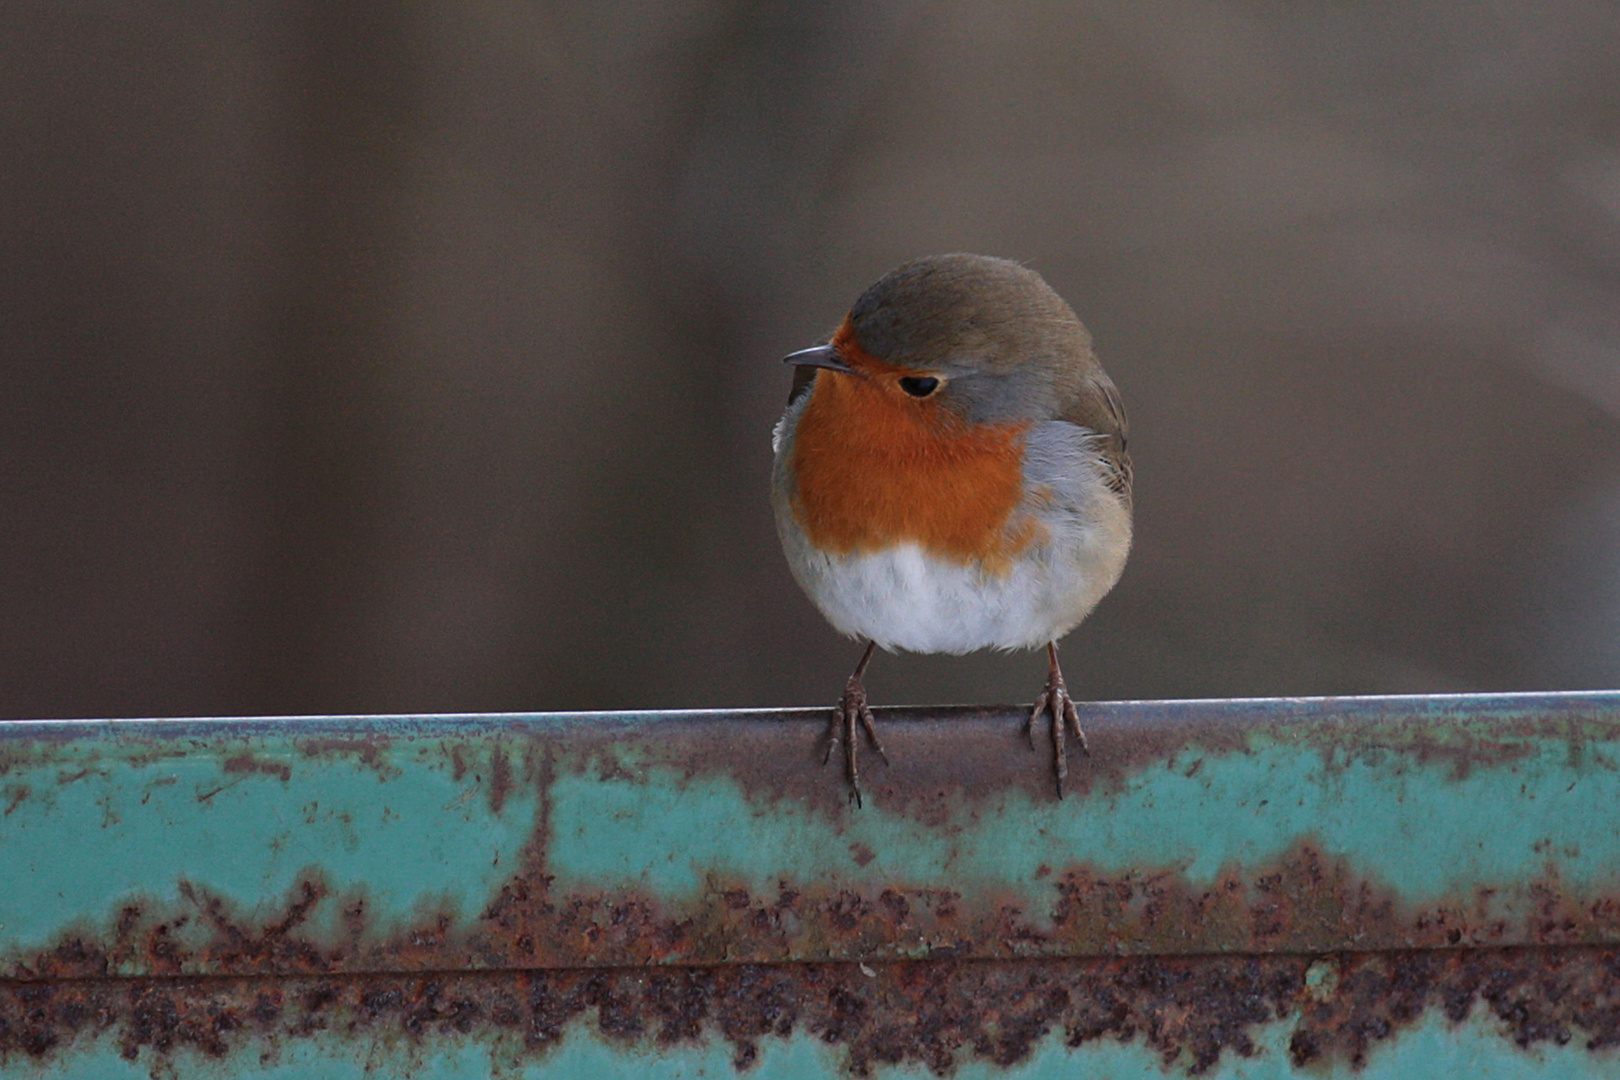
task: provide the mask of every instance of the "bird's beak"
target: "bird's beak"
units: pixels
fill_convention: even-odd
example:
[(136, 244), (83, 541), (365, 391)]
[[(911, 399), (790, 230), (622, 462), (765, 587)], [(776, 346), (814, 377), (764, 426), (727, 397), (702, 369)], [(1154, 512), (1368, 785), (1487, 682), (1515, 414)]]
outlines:
[(797, 351), (783, 358), (783, 362), (798, 366), (813, 366), (848, 374), (856, 374), (855, 370), (842, 360), (834, 346), (828, 344)]

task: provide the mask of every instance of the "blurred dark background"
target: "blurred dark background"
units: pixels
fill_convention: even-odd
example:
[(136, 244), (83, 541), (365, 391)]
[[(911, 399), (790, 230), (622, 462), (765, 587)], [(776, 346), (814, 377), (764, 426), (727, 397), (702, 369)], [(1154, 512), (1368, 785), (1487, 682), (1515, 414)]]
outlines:
[[(822, 339), (863, 286), (894, 264), (923, 253), (969, 249), (1026, 260), (1086, 319), (1133, 415), (1138, 543), (1122, 584), (1064, 647), (1075, 692), (1104, 698), (1620, 686), (1620, 9), (1611, 3), (887, 2), (258, 3), (78, 4), (17, 0), (0, 26), (0, 717), (769, 705), (830, 703), (856, 655), (798, 594), (779, 555), (766, 500), (770, 434), (791, 378), (779, 356)], [(869, 684), (877, 701), (1029, 700), (1044, 673), (1038, 656), (879, 660)]]

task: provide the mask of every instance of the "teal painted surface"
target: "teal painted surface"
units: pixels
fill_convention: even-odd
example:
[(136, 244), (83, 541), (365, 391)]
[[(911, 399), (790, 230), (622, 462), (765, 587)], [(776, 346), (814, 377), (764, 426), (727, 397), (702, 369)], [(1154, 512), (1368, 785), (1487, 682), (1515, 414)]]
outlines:
[[(943, 827), (890, 812), (878, 801), (834, 827), (814, 807), (751, 797), (729, 778), (692, 780), (673, 769), (642, 768), (621, 779), (586, 774), (556, 779), (550, 866), (562, 882), (587, 888), (643, 888), (680, 902), (696, 899), (715, 872), (762, 890), (771, 888), (787, 868), (814, 867), (860, 886), (900, 883), (919, 888), (1034, 884), (1040, 867), (1080, 861), (1109, 872), (1144, 867), (1182, 872), (1194, 886), (1209, 886), (1223, 869), (1272, 861), (1310, 834), (1328, 854), (1350, 857), (1363, 872), (1396, 886), (1403, 897), (1420, 904), (1485, 883), (1528, 880), (1555, 863), (1564, 882), (1599, 889), (1620, 887), (1620, 778), (1610, 756), (1620, 745), (1606, 742), (1574, 764), (1564, 740), (1535, 739), (1525, 758), (1455, 779), (1450, 762), (1399, 761), (1383, 752), (1326, 765), (1319, 748), (1256, 736), (1246, 752), (1218, 757), (1198, 751), (1137, 772), (1119, 791), (1058, 801), (1017, 790), (949, 804)], [(862, 847), (874, 855), (863, 867), (851, 854)]]
[[(406, 1080), (581, 1080), (607, 1076), (623, 1080), (692, 1080), (735, 1077), (750, 1080), (808, 1080), (849, 1076), (841, 1049), (806, 1035), (762, 1040), (758, 1059), (742, 1071), (734, 1065), (729, 1047), (717, 1040), (664, 1047), (620, 1045), (603, 1041), (580, 1024), (542, 1055), (526, 1059), (500, 1043), (485, 1045), (475, 1040), (412, 1046), (397, 1040), (317, 1040), (281, 1046), (250, 1042), (220, 1059), (187, 1051), (159, 1062), (148, 1052), (129, 1062), (105, 1039), (86, 1039), (45, 1064), (11, 1061), (0, 1067), (5, 1080), (148, 1080), (155, 1072), (200, 1080), (367, 1080), (382, 1076)], [(1505, 1041), (1489, 1022), (1476, 1016), (1456, 1025), (1431, 1012), (1398, 1037), (1374, 1046), (1361, 1068), (1342, 1062), (1318, 1062), (1305, 1073), (1290, 1066), (1287, 1049), (1292, 1024), (1283, 1021), (1256, 1031), (1254, 1057), (1226, 1054), (1202, 1076), (1215, 1080), (1280, 1080), (1307, 1075), (1320, 1080), (1407, 1080), (1465, 1076), (1472, 1080), (1586, 1080), (1620, 1075), (1620, 1057), (1610, 1050), (1591, 1054), (1577, 1042), (1520, 1049)], [(1041, 1042), (1026, 1059), (1005, 1067), (971, 1059), (959, 1061), (951, 1074), (957, 1080), (1124, 1080), (1185, 1075), (1185, 1060), (1165, 1065), (1159, 1055), (1135, 1041), (1098, 1040), (1070, 1049), (1056, 1034)], [(869, 1074), (876, 1080), (930, 1080), (934, 1075), (919, 1065), (877, 1066)]]
[[(369, 941), (383, 941), (436, 915), (459, 927), (475, 922), (524, 866), (560, 895), (637, 894), (687, 919), (722, 913), (723, 890), (848, 889), (870, 897), (885, 889), (954, 891), (968, 908), (1013, 902), (1038, 929), (1059, 903), (1053, 874), (1077, 865), (1095, 873), (1170, 874), (1190, 890), (1255, 872), (1307, 841), (1413, 910), (1485, 891), (1510, 943), (1529, 912), (1531, 884), (1552, 882), (1581, 900), (1620, 893), (1620, 694), (1501, 698), (1159, 703), (1102, 707), (1093, 729), (1098, 753), (1073, 765), (1099, 777), (1090, 790), (1059, 802), (1046, 791), (1017, 721), (977, 724), (952, 752), (996, 762), (991, 782), (956, 783), (951, 754), (929, 756), (912, 746), (929, 727), (917, 720), (886, 728), (896, 767), (869, 771), (875, 791), (862, 812), (843, 805), (834, 771), (818, 769), (809, 753), (822, 724), (812, 713), (778, 724), (755, 714), (359, 718), (0, 724), (0, 964), (15, 964), (71, 934), (105, 935), (127, 902), (183, 913), (215, 896), (235, 920), (251, 924), (288, 909), (300, 882), (316, 876), (327, 890), (298, 934), (318, 943), (337, 939), (342, 909), (364, 900)], [(1129, 761), (1131, 749), (1157, 723), (1179, 725), (1187, 734), (1158, 760)], [(211, 930), (200, 916), (176, 930), (182, 943), (200, 947)], [(731, 957), (703, 952), (672, 950), (678, 963)], [(1583, 939), (1620, 940), (1620, 929), (1597, 927)], [(1199, 947), (1194, 927), (1176, 937), (1176, 948)], [(732, 732), (756, 741), (731, 751)]]
[[(316, 870), (331, 884), (335, 901), (321, 905), (311, 930), (322, 937), (343, 901), (364, 896), (381, 933), (391, 932), (428, 909), (474, 915), (507, 875), (532, 832), (539, 791), (515, 789), (495, 812), (471, 769), (458, 781), (448, 753), (434, 742), (396, 750), (374, 765), (352, 755), (306, 758), (285, 735), (197, 740), (177, 738), (154, 756), (150, 742), (124, 742), (113, 724), (108, 733), (54, 748), (34, 764), (15, 764), (0, 780), (0, 800), (27, 788), (0, 820), (0, 865), (6, 866), (6, 888), (0, 891), (0, 949), (18, 954), (46, 946), (71, 925), (102, 932), (122, 904), (136, 897), (185, 908), (181, 882), (225, 899), (239, 918), (251, 921), (283, 909), (300, 876)], [(226, 771), (224, 763), (246, 751), (261, 765), (286, 765), (289, 774)]]

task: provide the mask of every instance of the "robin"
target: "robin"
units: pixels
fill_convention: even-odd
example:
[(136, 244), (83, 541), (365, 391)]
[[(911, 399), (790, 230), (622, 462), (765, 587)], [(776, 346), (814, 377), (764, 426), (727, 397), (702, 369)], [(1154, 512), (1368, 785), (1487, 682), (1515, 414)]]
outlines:
[(860, 804), (857, 725), (887, 764), (862, 680), (876, 648), (957, 655), (984, 649), (1047, 649), (1048, 677), (1025, 726), (1031, 748), (1041, 715), (1050, 715), (1058, 796), (1067, 774), (1066, 733), (1087, 744), (1059, 665), (1056, 642), (1081, 622), (1120, 578), (1132, 537), (1132, 472), (1125, 414), (1118, 392), (1093, 352), (1090, 336), (1068, 305), (1033, 271), (1006, 259), (951, 253), (908, 262), (884, 276), (860, 296), (829, 342), (785, 357), (796, 369), (787, 410), (773, 432), (772, 493), (776, 524), (793, 576), (836, 630), (867, 642), (833, 715), (824, 764), (840, 742), (852, 801)]

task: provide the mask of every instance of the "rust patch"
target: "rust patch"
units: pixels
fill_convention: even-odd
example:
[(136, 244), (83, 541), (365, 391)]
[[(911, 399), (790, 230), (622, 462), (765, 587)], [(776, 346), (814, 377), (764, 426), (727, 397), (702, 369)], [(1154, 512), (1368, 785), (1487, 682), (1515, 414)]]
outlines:
[[(1195, 778), (1208, 770), (1213, 759), (1261, 752), (1273, 742), (1317, 753), (1328, 776), (1370, 758), (1393, 756), (1440, 768), (1445, 779), (1465, 779), (1474, 769), (1508, 766), (1537, 753), (1544, 739), (1564, 740), (1574, 755), (1590, 742), (1616, 740), (1616, 724), (1585, 716), (1578, 703), (1544, 704), (1512, 711), (1447, 714), (1431, 723), (1411, 723), (1411, 705), (1398, 699), (1325, 699), (1290, 703), (1290, 709), (1259, 709), (1252, 701), (1077, 703), (1091, 752), (1072, 761), (1069, 784), (1083, 798), (1125, 791), (1147, 769), (1172, 767)], [(754, 799), (812, 806), (833, 822), (850, 819), (842, 787), (819, 765), (826, 711), (784, 709), (769, 722), (722, 712), (683, 717), (652, 736), (631, 716), (607, 715), (574, 727), (555, 746), (569, 771), (615, 778), (656, 765), (690, 776), (730, 776)], [(931, 828), (948, 827), (983, 798), (1020, 790), (1040, 804), (1053, 800), (1048, 746), (1032, 753), (1024, 738), (1027, 706), (952, 706), (925, 708), (878, 708), (876, 717), (892, 766), (871, 768), (864, 779), (874, 804)]]
[(512, 770), (503, 746), (499, 743), (494, 743), (491, 749), (491, 773), (488, 788), (488, 799), (491, 812), (499, 816), (513, 784)]
[(1316, 966), (1332, 971), (1328, 992), (1306, 995), (1298, 1025), (1289, 1042), (1289, 1055), (1296, 1068), (1321, 1060), (1345, 1060), (1359, 1068), (1376, 1045), (1437, 1007), (1451, 1024), (1461, 1023), (1479, 1004), (1502, 1025), (1503, 1034), (1522, 1050), (1545, 1042), (1563, 1046), (1573, 1042), (1590, 1052), (1611, 1051), (1620, 1044), (1620, 954), (1610, 949), (1519, 949), (1385, 954), (1358, 954), (1324, 958)]
[[(1590, 896), (1564, 886), (1553, 870), (1517, 889), (1487, 888), (1419, 908), (1403, 903), (1394, 891), (1355, 873), (1346, 859), (1329, 857), (1308, 841), (1274, 862), (1227, 873), (1209, 885), (1195, 885), (1177, 873), (1146, 871), (1101, 872), (1082, 865), (1043, 876), (1047, 893), (1025, 891), (999, 900), (993, 895), (891, 885), (866, 891), (832, 885), (782, 880), (772, 890), (754, 891), (739, 883), (710, 881), (711, 895), (683, 907), (668, 907), (649, 895), (630, 893), (559, 894), (550, 876), (530, 866), (510, 879), (468, 932), (468, 942), (481, 961), (562, 966), (745, 961), (891, 959), (943, 956), (997, 959), (1088, 955), (1285, 952), (1537, 944), (1608, 944), (1620, 939), (1620, 901), (1605, 895)], [(513, 947), (520, 936), (532, 947)]]
[[(358, 909), (363, 920), (363, 901), (351, 900), (343, 908), (345, 940), (332, 946), (319, 946), (300, 934), (318, 905), (330, 894), (327, 885), (317, 877), (298, 880), (281, 912), (267, 917), (262, 926), (238, 920), (224, 900), (185, 880), (176, 889), (184, 903), (183, 911), (158, 914), (147, 903), (127, 902), (114, 913), (106, 940), (84, 930), (69, 930), (53, 946), (9, 965), (8, 977), (26, 980), (53, 979), (93, 979), (130, 971), (163, 976), (212, 971), (252, 973), (310, 973), (331, 970), (337, 957), (356, 954), (355, 942), (362, 930), (349, 916)], [(188, 943), (198, 936), (186, 932), (194, 921), (206, 926), (206, 943), (199, 947)]]
[(360, 890), (338, 894), (317, 874), (298, 880), (278, 911), (246, 918), (235, 906), (190, 881), (178, 884), (179, 902), (128, 901), (106, 920), (109, 931), (70, 929), (48, 948), (8, 961), (0, 976), (16, 978), (92, 978), (110, 974), (298, 975), (423, 970), (968, 958), (989, 960), (1128, 955), (1289, 953), (1526, 945), (1611, 945), (1620, 939), (1620, 899), (1568, 889), (1551, 870), (1538, 879), (1415, 908), (1308, 843), (1281, 859), (1198, 886), (1171, 872), (1047, 868), (1038, 887), (1001, 897), (891, 884), (864, 890), (831, 883), (782, 880), (766, 891), (716, 877), (691, 903), (673, 906), (641, 892), (563, 892), (534, 850), (481, 913), (427, 910), (408, 923), (379, 926)]
[(285, 782), (291, 779), (291, 766), (283, 762), (258, 758), (250, 753), (244, 752), (225, 759), (222, 769), (229, 774), (261, 774), (275, 776)]
[(520, 1060), (543, 1057), (571, 1026), (586, 1024), (602, 1042), (648, 1049), (724, 1039), (740, 1072), (756, 1063), (765, 1040), (803, 1034), (843, 1048), (849, 1073), (867, 1077), (880, 1065), (920, 1065), (943, 1077), (971, 1059), (1011, 1068), (1053, 1035), (1072, 1048), (1106, 1040), (1144, 1045), (1170, 1070), (1197, 1077), (1226, 1059), (1262, 1056), (1261, 1026), (1282, 1022), (1292, 1025), (1286, 1052), (1294, 1068), (1338, 1060), (1358, 1069), (1378, 1047), (1433, 1011), (1455, 1025), (1479, 1009), (1506, 1041), (1522, 1050), (1550, 1042), (1610, 1055), (1620, 1043), (1620, 952), (1609, 948), (1369, 952), (1331, 956), (1212, 956), (1031, 961), (776, 965), (305, 977), (282, 979), (154, 979), (0, 983), (0, 1063), (50, 1060), (81, 1035), (103, 1035), (159, 1076), (182, 1049), (217, 1058), (248, 1047), (261, 1055), (302, 1039), (361, 1041), (409, 1059), (450, 1040), (473, 1039)]
[(32, 793), (30, 787), (25, 784), (12, 784), (6, 786), (0, 793), (5, 798), (5, 808), (1, 816), (10, 816), (22, 802), (29, 798)]
[(393, 741), (386, 736), (368, 734), (363, 736), (306, 738), (296, 741), (300, 751), (307, 758), (351, 756), (378, 773), (380, 778), (389, 779), (399, 775), (399, 769), (389, 764), (386, 753)]

